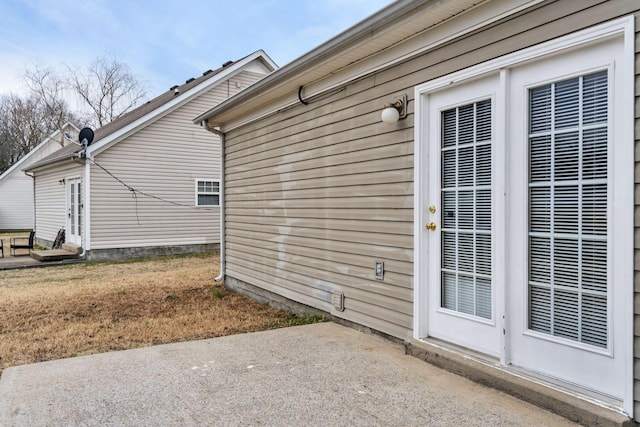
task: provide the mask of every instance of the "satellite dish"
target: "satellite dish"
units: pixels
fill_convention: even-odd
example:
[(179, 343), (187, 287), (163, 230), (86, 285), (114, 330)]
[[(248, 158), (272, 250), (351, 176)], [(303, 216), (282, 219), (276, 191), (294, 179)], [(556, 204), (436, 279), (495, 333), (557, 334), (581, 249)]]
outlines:
[(90, 145), (93, 140), (94, 136), (94, 134), (93, 130), (87, 127), (84, 127), (80, 132), (78, 137), (81, 144), (86, 147), (86, 146)]

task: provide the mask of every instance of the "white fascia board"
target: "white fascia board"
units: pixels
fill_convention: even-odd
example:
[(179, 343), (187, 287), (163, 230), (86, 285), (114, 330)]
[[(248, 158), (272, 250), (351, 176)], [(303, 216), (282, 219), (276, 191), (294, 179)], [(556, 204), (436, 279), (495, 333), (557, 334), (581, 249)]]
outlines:
[(273, 60), (264, 50), (261, 49), (257, 51), (250, 55), (250, 57), (255, 57), (249, 61), (250, 63), (253, 59), (257, 59), (261, 57), (261, 58), (268, 66), (271, 70), (269, 71), (273, 71), (278, 69), (279, 68), (277, 64)]
[(244, 58), (230, 65), (215, 76), (206, 80), (183, 94), (177, 96), (172, 100), (143, 116), (137, 120), (105, 137), (94, 145), (90, 145), (87, 149), (87, 157), (92, 158), (108, 148), (134, 133), (147, 126), (174, 110), (185, 104), (208, 90), (212, 87), (224, 81), (243, 70), (247, 65), (256, 60), (262, 60), (267, 64), (277, 70), (277, 65), (266, 54), (263, 50), (259, 50)]
[[(55, 138), (61, 133), (59, 128), (46, 138), (28, 153), (3, 173), (0, 177), (0, 183), (9, 176), (15, 171), (20, 169), (23, 164), (31, 157), (41, 149), (50, 141)], [(77, 132), (80, 132), (78, 128), (70, 122), (66, 122), (61, 128), (63, 130), (69, 127), (73, 127)]]
[(257, 95), (272, 89), (280, 84), (304, 73), (309, 69), (309, 64), (314, 63), (321, 58), (329, 58), (349, 44), (365, 35), (369, 35), (378, 27), (402, 15), (418, 8), (431, 0), (397, 0), (390, 5), (299, 57), (288, 63), (275, 72), (228, 100), (214, 107), (193, 119), (194, 123), (198, 124), (213, 117), (220, 111), (239, 105)]
[(438, 24), (392, 48), (370, 57), (364, 58), (355, 64), (351, 64), (347, 67), (306, 86), (305, 91), (307, 97), (312, 97), (317, 93), (341, 86), (362, 77), (391, 67), (427, 52), (450, 41), (482, 28), (504, 18), (519, 12), (543, 1), (541, 0), (495, 0), (468, 10), (448, 21)]

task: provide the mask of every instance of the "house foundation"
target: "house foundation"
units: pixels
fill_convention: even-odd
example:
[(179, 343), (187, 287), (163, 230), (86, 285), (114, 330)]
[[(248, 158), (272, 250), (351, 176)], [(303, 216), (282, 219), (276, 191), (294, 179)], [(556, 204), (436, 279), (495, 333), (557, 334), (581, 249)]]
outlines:
[(160, 256), (179, 255), (211, 252), (219, 250), (219, 243), (213, 243), (211, 244), (187, 245), (161, 246), (139, 247), (107, 249), (95, 249), (87, 251), (86, 258), (89, 261), (114, 261), (135, 258), (142, 258)]

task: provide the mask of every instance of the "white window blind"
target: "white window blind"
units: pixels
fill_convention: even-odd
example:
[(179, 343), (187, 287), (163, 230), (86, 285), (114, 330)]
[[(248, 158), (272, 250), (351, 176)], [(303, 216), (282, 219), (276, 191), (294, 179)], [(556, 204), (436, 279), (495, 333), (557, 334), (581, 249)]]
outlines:
[(606, 348), (608, 343), (607, 306), (607, 169), (608, 84), (607, 72), (603, 71), (530, 89), (529, 98), (529, 329), (600, 347)]
[(441, 237), (442, 264), (441, 269), (441, 307), (485, 318), (492, 318), (491, 212), (492, 103), (490, 99), (478, 102), (461, 106), (442, 112), (441, 179), (442, 232)]

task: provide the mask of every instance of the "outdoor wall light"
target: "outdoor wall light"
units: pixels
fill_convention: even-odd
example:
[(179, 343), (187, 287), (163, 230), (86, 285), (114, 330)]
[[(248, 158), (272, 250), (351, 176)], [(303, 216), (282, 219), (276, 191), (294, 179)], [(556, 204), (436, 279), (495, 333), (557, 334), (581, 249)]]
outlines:
[(401, 96), (394, 98), (393, 102), (385, 105), (382, 111), (381, 116), (381, 120), (385, 123), (392, 124), (397, 123), (399, 119), (406, 117), (406, 112), (407, 98), (406, 94), (401, 95)]

